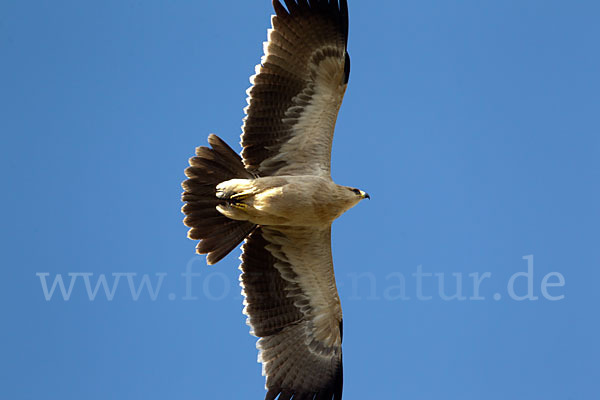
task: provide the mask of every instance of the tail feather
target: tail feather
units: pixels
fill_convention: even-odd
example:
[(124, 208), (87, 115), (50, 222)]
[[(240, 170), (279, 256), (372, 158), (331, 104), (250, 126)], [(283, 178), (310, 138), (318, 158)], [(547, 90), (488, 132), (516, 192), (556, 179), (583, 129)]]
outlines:
[(195, 240), (200, 240), (196, 248), (198, 254), (207, 254), (207, 264), (214, 264), (218, 262), (240, 244), (254, 229), (255, 225), (246, 221), (236, 221), (228, 218), (217, 211), (216, 207), (220, 204), (224, 204), (224, 200), (216, 198), (216, 187), (219, 183), (232, 179), (250, 179), (254, 177), (246, 170), (239, 155), (228, 146), (225, 142), (215, 135), (211, 134), (207, 140), (212, 148), (199, 146), (196, 150), (196, 156), (189, 159), (190, 166), (184, 171), (188, 179), (182, 183), (183, 190), (182, 199), (186, 204), (182, 207), (182, 211), (185, 215), (184, 224), (189, 227), (188, 238)]
[(231, 252), (235, 248), (239, 245), (242, 240), (254, 229), (254, 225), (246, 222), (245, 224), (248, 229), (246, 229), (238, 224), (224, 229), (217, 233), (213, 232), (213, 234), (208, 238), (199, 242), (197, 249), (199, 253), (204, 254), (208, 253), (207, 260), (208, 264), (214, 264)]

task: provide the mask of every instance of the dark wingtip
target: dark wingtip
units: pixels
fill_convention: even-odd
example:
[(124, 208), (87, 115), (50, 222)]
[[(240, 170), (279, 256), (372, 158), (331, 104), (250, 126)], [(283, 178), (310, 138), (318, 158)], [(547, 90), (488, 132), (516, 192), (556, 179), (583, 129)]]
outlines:
[(340, 0), (340, 17), (343, 31), (345, 35), (345, 40), (347, 45), (348, 40), (349, 26), (349, 13), (347, 0)]
[(347, 0), (340, 0), (340, 16), (342, 27), (345, 37), (346, 54), (344, 67), (345, 71), (345, 79), (344, 83), (348, 84), (350, 73), (350, 57), (348, 53), (347, 48), (349, 33), (349, 16), (348, 5)]
[(265, 397), (265, 400), (272, 400), (279, 399), (277, 400), (302, 399), (327, 400), (342, 400), (343, 386), (343, 366), (341, 362), (336, 371), (330, 384), (317, 392), (306, 392), (290, 390), (286, 390), (279, 387), (273, 387), (269, 389)]
[(293, 0), (284, 0), (285, 3), (288, 11), (288, 14), (291, 15), (297, 11), (298, 9), (298, 4)]
[(288, 16), (289, 15), (287, 10), (283, 6), (280, 1), (281, 0), (273, 0), (272, 2), (276, 15), (280, 17)]
[(351, 64), (350, 59), (350, 57), (347, 51), (346, 52), (345, 56), (344, 73), (344, 82), (346, 85), (349, 81)]

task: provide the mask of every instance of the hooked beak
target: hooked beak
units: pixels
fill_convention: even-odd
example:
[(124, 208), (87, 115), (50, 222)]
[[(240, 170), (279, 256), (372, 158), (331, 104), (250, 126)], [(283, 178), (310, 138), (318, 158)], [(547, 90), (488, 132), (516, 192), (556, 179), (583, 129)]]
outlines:
[(369, 199), (370, 201), (370, 195), (367, 193), (361, 190), (360, 192), (361, 194), (362, 199)]

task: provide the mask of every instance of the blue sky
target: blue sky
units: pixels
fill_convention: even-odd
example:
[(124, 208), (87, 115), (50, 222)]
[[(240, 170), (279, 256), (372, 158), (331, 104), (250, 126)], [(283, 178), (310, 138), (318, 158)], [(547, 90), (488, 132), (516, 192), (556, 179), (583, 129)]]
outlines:
[[(600, 172), (599, 3), (552, 1), (371, 2), (350, 0), (352, 74), (334, 140), (332, 176), (338, 183), (360, 187), (372, 196), (335, 222), (333, 236), (334, 261), (344, 312), (344, 399), (586, 399), (598, 393), (598, 297)], [(271, 11), (270, 1), (174, 2), (115, 1), (0, 2), (0, 106), (2, 202), (2, 260), (0, 354), (1, 397), (13, 399), (260, 399), (265, 395), (254, 341), (245, 325), (238, 283), (238, 250), (214, 267), (207, 267), (185, 235), (179, 198), (187, 160), (212, 131), (237, 147), (248, 79), (260, 58)], [(101, 288), (92, 302), (86, 293), (85, 278), (93, 288), (102, 273), (111, 286), (119, 272), (121, 277), (110, 302)], [(50, 287), (58, 273), (74, 290), (66, 301), (58, 289), (46, 300), (42, 280)], [(446, 300), (437, 288), (443, 276), (446, 296), (455, 293), (458, 275), (465, 300)], [(145, 286), (134, 301), (128, 282), (137, 290), (145, 274), (156, 291), (154, 301)], [(535, 300), (515, 300), (527, 293), (529, 276)], [(474, 294), (473, 278), (482, 278), (479, 295)], [(199, 276), (189, 278), (190, 288), (182, 275), (188, 269)], [(532, 262), (532, 275), (510, 277), (526, 271)]]

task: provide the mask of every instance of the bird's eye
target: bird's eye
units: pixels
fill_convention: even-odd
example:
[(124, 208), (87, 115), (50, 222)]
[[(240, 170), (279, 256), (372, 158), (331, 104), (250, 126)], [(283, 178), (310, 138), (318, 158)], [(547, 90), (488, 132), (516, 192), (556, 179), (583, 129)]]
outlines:
[(359, 189), (352, 189), (352, 190), (355, 194), (360, 195), (361, 193)]

